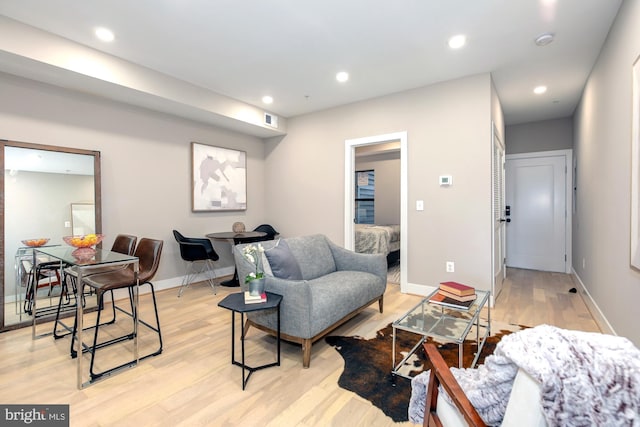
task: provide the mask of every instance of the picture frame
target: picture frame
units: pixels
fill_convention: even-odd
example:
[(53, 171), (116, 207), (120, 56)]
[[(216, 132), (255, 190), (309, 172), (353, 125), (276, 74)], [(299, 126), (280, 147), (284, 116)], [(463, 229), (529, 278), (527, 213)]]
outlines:
[(630, 266), (640, 271), (640, 56), (635, 60), (633, 67), (632, 115), (631, 150), (631, 225)]
[(247, 198), (246, 152), (238, 150), (209, 145), (192, 141), (191, 146), (192, 180), (192, 212), (239, 211), (246, 210)]

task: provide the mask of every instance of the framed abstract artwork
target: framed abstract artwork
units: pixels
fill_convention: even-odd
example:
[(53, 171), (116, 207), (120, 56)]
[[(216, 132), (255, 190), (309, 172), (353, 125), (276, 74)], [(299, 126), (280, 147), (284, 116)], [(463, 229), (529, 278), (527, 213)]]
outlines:
[(191, 146), (192, 158), (192, 212), (221, 211), (233, 211), (246, 210), (246, 152), (192, 142)]
[(632, 110), (631, 151), (631, 214), (630, 265), (636, 269), (640, 270), (640, 57), (633, 63), (633, 75)]

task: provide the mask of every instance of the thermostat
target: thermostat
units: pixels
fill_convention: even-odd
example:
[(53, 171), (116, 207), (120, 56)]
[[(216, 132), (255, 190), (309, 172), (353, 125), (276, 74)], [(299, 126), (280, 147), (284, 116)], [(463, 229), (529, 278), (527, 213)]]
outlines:
[(440, 186), (448, 186), (452, 185), (452, 176), (450, 175), (444, 175), (439, 177), (439, 182)]

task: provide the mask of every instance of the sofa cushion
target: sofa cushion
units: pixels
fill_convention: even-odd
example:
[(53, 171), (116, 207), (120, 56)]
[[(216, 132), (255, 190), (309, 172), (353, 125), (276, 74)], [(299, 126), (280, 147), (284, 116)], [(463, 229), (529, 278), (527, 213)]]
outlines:
[(303, 279), (301, 270), (286, 241), (280, 239), (274, 247), (265, 250), (265, 254), (269, 262), (270, 269), (273, 276), (284, 279), (297, 280)]
[(334, 258), (328, 243), (327, 238), (323, 235), (313, 235), (309, 236), (295, 237), (286, 239), (293, 254), (297, 261), (301, 271), (303, 279), (310, 280), (335, 272), (337, 268)]
[(352, 271), (337, 271), (308, 282), (312, 301), (310, 319), (312, 323), (311, 332), (312, 336), (324, 330), (331, 325), (349, 314), (356, 309), (363, 306), (383, 293), (386, 283), (372, 273)]
[[(542, 408), (541, 384), (523, 370), (519, 369), (513, 383), (512, 389), (506, 409), (502, 426), (533, 427), (543, 427), (547, 425)], [(526, 423), (522, 422), (526, 419)]]

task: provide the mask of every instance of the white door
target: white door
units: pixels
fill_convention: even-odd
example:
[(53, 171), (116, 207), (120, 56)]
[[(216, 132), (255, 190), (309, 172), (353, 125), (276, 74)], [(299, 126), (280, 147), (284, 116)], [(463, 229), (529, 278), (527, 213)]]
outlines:
[(494, 128), (493, 137), (492, 191), (493, 199), (493, 205), (492, 209), (493, 215), (493, 279), (492, 296), (495, 301), (502, 289), (506, 271), (505, 266), (505, 226), (506, 222), (505, 211), (505, 167), (504, 148)]
[(567, 158), (563, 155), (556, 156), (511, 158), (507, 155), (506, 164), (506, 203), (510, 221), (506, 225), (507, 266), (519, 268), (558, 272), (566, 272), (566, 200), (567, 196), (566, 167)]

